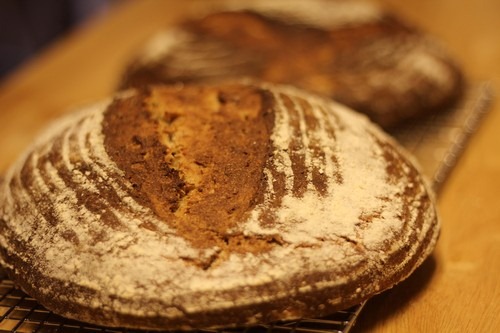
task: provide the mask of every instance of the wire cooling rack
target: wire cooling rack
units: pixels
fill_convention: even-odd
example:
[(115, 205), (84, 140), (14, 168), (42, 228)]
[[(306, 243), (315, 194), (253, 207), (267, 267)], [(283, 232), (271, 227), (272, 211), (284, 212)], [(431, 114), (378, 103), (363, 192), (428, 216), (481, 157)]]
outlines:
[[(105, 333), (142, 332), (137, 331), (96, 326), (67, 319), (54, 314), (43, 307), (34, 299), (15, 287), (14, 283), (10, 280), (0, 270), (0, 332), (39, 333), (57, 332), (66, 333), (91, 333), (95, 332)], [(238, 333), (266, 333), (270, 332), (277, 333), (296, 332), (323, 333), (341, 333), (348, 332), (354, 323), (356, 318), (361, 310), (362, 305), (358, 305), (351, 308), (337, 312), (329, 316), (321, 318), (282, 322), (266, 325), (259, 325), (241, 329), (219, 330), (200, 330), (199, 333), (221, 333), (225, 332)]]
[(397, 128), (390, 132), (409, 152), (413, 154), (420, 165), (424, 174), (429, 178), (435, 190), (439, 190), (464, 150), (468, 140), (478, 127), (484, 115), (489, 111), (493, 95), (492, 88), (488, 82), (483, 82), (470, 87), (461, 102), (451, 109), (422, 118)]
[[(411, 123), (390, 133), (416, 157), (422, 168), (423, 173), (429, 177), (437, 191), (450, 172), (464, 148), (467, 140), (474, 132), (484, 114), (488, 111), (492, 95), (489, 85), (485, 83), (469, 89), (462, 103), (451, 110)], [(0, 267), (0, 333), (14, 332), (25, 333), (35, 332), (40, 333), (83, 333), (102, 332), (130, 333), (139, 331), (101, 327), (66, 319), (56, 315), (45, 309), (35, 300), (16, 288), (13, 282), (7, 278)], [(196, 331), (199, 333), (349, 333), (364, 305), (360, 304), (351, 308), (337, 312), (327, 317), (260, 325), (240, 329), (220, 330), (216, 331), (208, 330)]]

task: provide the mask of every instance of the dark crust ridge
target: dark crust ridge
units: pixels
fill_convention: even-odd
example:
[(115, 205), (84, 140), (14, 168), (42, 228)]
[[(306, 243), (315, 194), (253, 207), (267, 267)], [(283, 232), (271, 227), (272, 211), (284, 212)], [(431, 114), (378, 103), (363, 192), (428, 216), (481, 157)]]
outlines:
[[(325, 95), (369, 116), (372, 120), (385, 128), (390, 128), (402, 122), (453, 106), (463, 94), (464, 79), (460, 69), (435, 41), (431, 41), (424, 33), (389, 12), (385, 12), (379, 19), (353, 26), (338, 27), (328, 30), (311, 25), (291, 23), (284, 18), (272, 17), (253, 11), (217, 12), (200, 19), (187, 22), (179, 26), (190, 34), (190, 40), (162, 58), (151, 62), (132, 61), (123, 76), (121, 87), (140, 87), (151, 83), (200, 82), (211, 82), (242, 77), (251, 77), (270, 82), (289, 84)], [(450, 78), (447, 83), (440, 85), (408, 66), (401, 67), (400, 62), (418, 46), (441, 66)], [(205, 49), (204, 56), (210, 60), (195, 69), (179, 67), (182, 55), (196, 54), (200, 57)], [(393, 83), (404, 76), (413, 81), (411, 85), (402, 89), (400, 84), (396, 90)], [(369, 83), (376, 79), (380, 83), (371, 87)], [(217, 59), (213, 53), (228, 54)], [(234, 64), (228, 65), (231, 59), (236, 59)]]

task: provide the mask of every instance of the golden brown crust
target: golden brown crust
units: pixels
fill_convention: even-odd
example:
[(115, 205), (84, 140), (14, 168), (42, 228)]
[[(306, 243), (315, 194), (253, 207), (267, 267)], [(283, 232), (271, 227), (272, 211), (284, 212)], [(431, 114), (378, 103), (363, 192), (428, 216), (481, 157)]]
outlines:
[(215, 246), (222, 248), (229, 247), (232, 251), (259, 252), (269, 247), (272, 240), (235, 237), (228, 239), (226, 231), (236, 226), (254, 206), (262, 201), (263, 176), (262, 171), (270, 151), (270, 136), (273, 120), (272, 101), (265, 91), (251, 87), (232, 86), (214, 87), (193, 86), (181, 88), (173, 87), (155, 87), (125, 100), (116, 100), (105, 113), (103, 127), (106, 150), (132, 184), (132, 197), (138, 202), (152, 210), (156, 215), (197, 247), (208, 248)]

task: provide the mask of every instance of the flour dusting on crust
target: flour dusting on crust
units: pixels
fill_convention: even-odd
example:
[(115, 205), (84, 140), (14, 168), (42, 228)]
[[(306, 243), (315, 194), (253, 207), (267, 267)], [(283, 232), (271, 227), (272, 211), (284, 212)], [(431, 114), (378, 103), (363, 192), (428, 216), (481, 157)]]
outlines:
[[(195, 246), (173, 226), (132, 197), (133, 185), (107, 152), (104, 142), (103, 123), (109, 103), (88, 107), (59, 121), (39, 139), (6, 175), (0, 190), (1, 263), (20, 285), (49, 308), (62, 315), (106, 325), (148, 328), (197, 328), (205, 326), (230, 326), (327, 313), (356, 303), (395, 284), (412, 272), (432, 251), (439, 230), (430, 192), (418, 171), (397, 144), (366, 119), (341, 105), (290, 87), (263, 84), (255, 88), (271, 100), (274, 121), (269, 141), (270, 152), (263, 171), (263, 198), (234, 226), (224, 231), (226, 239), (239, 236), (274, 240), (258, 253), (227, 252), (229, 248)], [(192, 87), (178, 88), (180, 96)], [(201, 266), (192, 263), (200, 260), (208, 264)], [(136, 97), (132, 94), (118, 99), (125, 100)]]

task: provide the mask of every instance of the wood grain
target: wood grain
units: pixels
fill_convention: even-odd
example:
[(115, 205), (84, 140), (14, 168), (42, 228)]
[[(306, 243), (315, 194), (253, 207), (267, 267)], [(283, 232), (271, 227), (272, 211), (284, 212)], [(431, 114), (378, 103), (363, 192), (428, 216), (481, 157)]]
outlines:
[[(369, 301), (352, 332), (500, 332), (500, 203), (500, 105), (495, 103), (440, 193), (439, 206), (443, 222), (441, 238), (434, 254), (414, 275), (397, 287)], [(52, 118), (75, 107), (104, 97), (115, 89), (121, 69), (134, 51), (151, 33), (182, 18), (188, 12), (195, 10), (202, 1), (179, 1), (144, 0), (124, 2), (107, 14), (97, 18), (62, 38), (32, 61), (0, 83), (0, 123), (2, 127), (0, 138), (0, 172), (5, 169), (43, 126)], [(471, 81), (490, 81), (494, 91), (500, 91), (500, 2), (496, 0), (438, 0), (379, 0), (424, 29), (440, 38), (462, 65)]]

